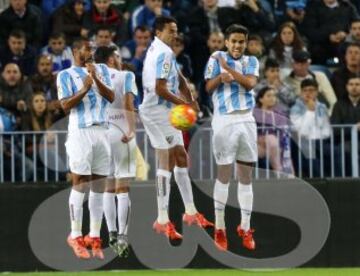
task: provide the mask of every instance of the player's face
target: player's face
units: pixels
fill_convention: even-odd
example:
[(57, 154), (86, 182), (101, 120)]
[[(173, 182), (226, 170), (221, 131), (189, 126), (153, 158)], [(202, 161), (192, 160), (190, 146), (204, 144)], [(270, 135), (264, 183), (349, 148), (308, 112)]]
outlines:
[(235, 59), (236, 59), (240, 58), (243, 53), (244, 52), (247, 45), (247, 36), (241, 33), (232, 33), (225, 41), (225, 45), (230, 55)]
[(269, 109), (275, 106), (277, 101), (276, 98), (276, 94), (275, 90), (271, 89), (267, 91), (260, 100), (259, 100), (263, 108)]
[(96, 36), (96, 44), (98, 47), (105, 46), (109, 46), (112, 40), (112, 39), (110, 31), (104, 30), (99, 30)]
[(8, 40), (8, 44), (10, 49), (13, 54), (17, 55), (21, 55), (25, 49), (26, 45), (25, 39), (21, 38), (18, 38), (10, 36)]
[(359, 65), (360, 61), (360, 48), (356, 46), (349, 46), (346, 51), (345, 58), (346, 64), (351, 66), (355, 66)]
[(52, 66), (53, 66), (51, 58), (46, 56), (40, 58), (38, 63), (37, 66), (38, 71), (40, 75), (44, 77), (48, 76), (52, 74)]
[(166, 44), (171, 47), (174, 43), (177, 36), (177, 27), (176, 23), (172, 23), (174, 22), (166, 24), (165, 23), (164, 29), (161, 31), (157, 31), (157, 35), (159, 38), (161, 40)]
[(353, 97), (359, 97), (360, 95), (360, 78), (353, 78), (348, 80), (346, 87), (348, 94)]
[(284, 27), (281, 32), (280, 34), (280, 38), (282, 42), (284, 45), (288, 46), (292, 44), (294, 40), (294, 33), (292, 29), (288, 27)]
[(20, 81), (21, 77), (21, 73), (19, 68), (16, 64), (12, 64), (12, 63), (6, 65), (3, 71), (2, 76), (7, 84), (10, 86), (14, 86)]
[(64, 51), (66, 44), (65, 45), (65, 40), (63, 38), (60, 38), (56, 39), (50, 39), (49, 44), (50, 47), (52, 51), (55, 55), (60, 55)]
[(81, 48), (74, 53), (78, 58), (78, 60), (81, 66), (83, 66), (88, 62), (92, 62), (93, 58), (93, 51), (91, 46), (89, 42), (84, 42), (84, 43)]
[(316, 87), (312, 86), (307, 86), (301, 89), (301, 98), (306, 102), (311, 101), (309, 100), (315, 101), (317, 98), (318, 91)]
[(360, 22), (356, 22), (352, 24), (350, 30), (351, 35), (357, 40), (360, 40)]
[(94, 4), (97, 11), (101, 14), (102, 14), (106, 13), (109, 8), (110, 4), (111, 4), (111, 0), (94, 0)]
[(117, 70), (121, 70), (122, 61), (121, 58), (120, 53), (117, 51), (116, 50), (112, 56), (113, 63), (113, 67), (117, 69)]
[(35, 95), (32, 100), (32, 106), (35, 113), (39, 115), (44, 113), (46, 109), (46, 100), (44, 96), (40, 94), (39, 95)]
[(277, 80), (280, 78), (280, 69), (277, 67), (272, 67), (268, 68), (265, 72), (265, 76), (268, 81), (272, 81)]

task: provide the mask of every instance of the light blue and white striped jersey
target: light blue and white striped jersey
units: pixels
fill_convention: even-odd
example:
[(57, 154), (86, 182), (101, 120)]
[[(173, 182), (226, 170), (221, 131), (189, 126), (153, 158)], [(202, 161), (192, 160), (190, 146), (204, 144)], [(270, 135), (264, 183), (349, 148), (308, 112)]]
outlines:
[(113, 102), (109, 106), (109, 120), (110, 126), (120, 127), (123, 131), (128, 129), (127, 122), (125, 119), (123, 98), (126, 93), (133, 93), (136, 97), (138, 94), (138, 90), (135, 81), (135, 76), (133, 72), (127, 71), (120, 71), (109, 67), (110, 77), (115, 89), (115, 98)]
[(144, 62), (142, 79), (143, 85), (144, 97), (140, 108), (148, 108), (155, 107), (159, 105), (164, 105), (170, 109), (172, 107), (172, 103), (164, 99), (156, 94), (155, 90), (156, 80), (159, 79), (167, 79), (167, 88), (171, 93), (178, 94), (179, 84), (178, 72), (179, 68), (178, 68), (175, 55), (170, 47), (156, 37), (148, 49)]
[[(222, 83), (215, 89), (212, 95), (212, 100), (214, 108), (214, 114), (228, 114), (234, 111), (252, 109), (255, 107), (254, 90), (247, 90), (236, 81), (233, 81), (228, 84)], [(216, 57), (223, 57), (229, 66), (244, 75), (253, 75), (257, 77), (259, 76), (259, 63), (256, 57), (252, 56), (243, 55), (235, 61), (227, 52), (221, 51), (215, 51), (210, 57), (205, 70), (205, 80), (213, 79), (220, 74), (226, 72), (220, 65)]]
[[(71, 109), (69, 119), (69, 124), (68, 129), (70, 130), (74, 129), (85, 128), (95, 124), (108, 125), (108, 107), (109, 103), (108, 100), (101, 96), (96, 85), (94, 83), (91, 88), (87, 93), (87, 94), (78, 105)], [(59, 100), (75, 95), (83, 86), (83, 80), (87, 77), (88, 73), (85, 67), (73, 66), (60, 72), (57, 77), (57, 82), (58, 96)], [(113, 90), (113, 86), (110, 77), (109, 68), (104, 64), (95, 64), (97, 74), (102, 82)]]

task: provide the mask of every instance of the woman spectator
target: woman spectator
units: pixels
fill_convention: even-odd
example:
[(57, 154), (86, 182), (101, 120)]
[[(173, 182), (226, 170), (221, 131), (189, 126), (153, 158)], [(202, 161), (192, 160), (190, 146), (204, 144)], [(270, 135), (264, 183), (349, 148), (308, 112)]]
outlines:
[[(36, 154), (40, 157), (37, 160), (37, 174), (38, 178), (43, 179), (45, 178), (45, 171), (49, 168), (55, 168), (56, 158), (58, 163), (57, 168), (64, 171), (65, 165), (59, 155), (56, 155), (56, 135), (50, 131), (45, 133), (36, 135), (36, 148), (34, 149), (33, 136), (29, 137), (26, 151), (29, 157), (34, 157), (34, 150), (36, 150)], [(22, 129), (28, 131), (45, 131), (49, 130), (55, 120), (48, 108), (45, 95), (42, 91), (35, 91), (33, 94), (29, 103), (29, 108), (28, 112), (24, 114), (22, 121)], [(54, 175), (52, 171), (48, 170), (48, 176), (50, 179), (54, 179)]]
[(269, 57), (273, 58), (279, 61), (281, 70), (282, 70), (281, 75), (283, 76), (287, 75), (290, 71), (292, 67), (292, 56), (293, 52), (300, 50), (306, 50), (305, 44), (300, 35), (294, 23), (292, 22), (287, 22), (282, 24), (279, 29), (270, 46)]
[(85, 11), (85, 1), (81, 0), (74, 0), (69, 2), (65, 4), (56, 10), (53, 15), (53, 32), (58, 33), (64, 33), (66, 37), (66, 42), (69, 46), (76, 38), (81, 37), (87, 37), (88, 31), (82, 28)]
[(259, 128), (258, 135), (258, 155), (260, 159), (264, 158), (268, 158), (270, 162), (270, 166), (274, 171), (287, 173), (288, 174), (293, 175), (293, 168), (290, 156), (289, 137), (287, 129), (288, 125), (288, 119), (278, 110), (275, 90), (269, 86), (264, 86), (258, 93), (256, 99), (257, 107), (254, 111), (254, 115)]

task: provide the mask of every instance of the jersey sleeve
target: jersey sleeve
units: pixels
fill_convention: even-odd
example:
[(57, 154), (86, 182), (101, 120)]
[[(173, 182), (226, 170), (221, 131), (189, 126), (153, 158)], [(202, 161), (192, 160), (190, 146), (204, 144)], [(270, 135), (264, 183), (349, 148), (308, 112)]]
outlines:
[(211, 79), (215, 77), (220, 74), (220, 66), (215, 54), (212, 54), (209, 59), (205, 68), (204, 76), (205, 80)]
[(111, 80), (110, 72), (108, 66), (104, 64), (98, 64), (99, 68), (100, 68), (101, 78), (102, 82), (111, 89), (114, 89), (114, 86)]
[(134, 73), (130, 72), (127, 72), (125, 76), (124, 89), (124, 94), (129, 93), (131, 93), (135, 95), (136, 96), (138, 95), (138, 91), (135, 80), (135, 76)]
[(165, 53), (161, 53), (157, 58), (156, 63), (156, 79), (168, 79), (171, 69), (173, 59), (173, 55), (171, 53), (163, 52)]
[(73, 81), (70, 75), (67, 71), (61, 71), (57, 76), (57, 87), (58, 99), (61, 100), (65, 98), (72, 97), (70, 96), (74, 95), (73, 87), (72, 83)]
[(257, 77), (259, 77), (259, 62), (257, 58), (253, 56), (251, 56), (250, 55), (249, 60), (247, 67), (246, 66), (244, 75), (253, 75)]

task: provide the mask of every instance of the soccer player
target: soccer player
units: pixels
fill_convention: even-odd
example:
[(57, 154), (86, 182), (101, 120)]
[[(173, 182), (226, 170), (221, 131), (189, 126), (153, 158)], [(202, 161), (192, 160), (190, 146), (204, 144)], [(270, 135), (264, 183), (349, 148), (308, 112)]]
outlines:
[(182, 133), (171, 125), (168, 118), (170, 110), (173, 105), (184, 104), (189, 104), (197, 109), (198, 107), (190, 92), (187, 81), (182, 75), (177, 65), (175, 56), (171, 48), (177, 36), (177, 25), (176, 20), (170, 17), (160, 16), (155, 19), (155, 37), (149, 48), (144, 61), (143, 76), (144, 100), (140, 107), (140, 115), (147, 134), (153, 147), (155, 148), (158, 160), (156, 178), (158, 213), (157, 219), (152, 226), (157, 233), (162, 233), (171, 240), (182, 239), (182, 235), (177, 232), (174, 226), (170, 221), (168, 215), (168, 208), (169, 200), (171, 171), (174, 169), (175, 180), (179, 188), (185, 207), (185, 213), (182, 220), (189, 225), (196, 224), (202, 228), (213, 226), (213, 224), (206, 220), (203, 215), (198, 212), (194, 204), (191, 183), (188, 173), (187, 166), (187, 157), (183, 142)]
[(259, 62), (254, 56), (245, 56), (244, 52), (246, 48), (248, 32), (244, 26), (234, 24), (227, 28), (225, 36), (225, 45), (228, 52), (220, 51), (214, 52), (209, 59), (205, 72), (206, 90), (211, 94), (214, 107), (214, 115), (212, 121), (213, 136), (212, 140), (217, 167), (217, 177), (214, 190), (215, 224), (215, 244), (218, 249), (226, 251), (228, 247), (224, 217), (225, 207), (228, 196), (229, 183), (232, 172), (233, 163), (236, 162), (238, 182), (238, 199), (241, 210), (241, 223), (237, 229), (238, 234), (243, 240), (243, 246), (250, 250), (255, 250), (255, 244), (250, 226), (250, 220), (253, 202), (252, 179), (252, 168), (257, 159), (257, 133), (255, 120), (252, 113), (255, 103), (253, 89), (257, 82), (259, 74)]
[[(70, 170), (72, 174), (73, 184), (69, 199), (69, 203), (71, 223), (71, 233), (68, 237), (67, 241), (77, 257), (85, 259), (91, 258), (86, 248), (91, 246), (93, 256), (100, 259), (104, 258), (101, 246), (100, 232), (103, 213), (103, 194), (105, 183), (105, 176), (109, 176), (110, 158), (110, 145), (107, 135), (108, 122), (107, 117), (107, 110), (109, 102), (113, 102), (114, 98), (108, 67), (104, 64), (93, 64), (92, 59), (92, 50), (88, 41), (78, 40), (73, 43), (74, 66), (60, 72), (57, 77), (58, 97), (65, 112), (70, 111), (68, 130), (68, 137), (65, 145), (69, 161)], [(90, 224), (90, 233), (83, 238), (82, 229), (83, 204), (86, 185), (91, 182), (89, 198)]]
[[(115, 101), (110, 105), (109, 112), (109, 121), (110, 125), (108, 130), (111, 147), (111, 177), (109, 177), (104, 195), (104, 211), (109, 233), (109, 246), (121, 257), (127, 257), (128, 253), (128, 242), (127, 233), (130, 210), (129, 187), (129, 181), (136, 177), (136, 151), (134, 99), (137, 94), (137, 88), (135, 82), (135, 76), (132, 72), (126, 71), (121, 71), (121, 63), (119, 53), (115, 47), (99, 47), (95, 53), (95, 61), (99, 63), (104, 63), (108, 65), (110, 73), (110, 77), (115, 88)], [(117, 198), (118, 204), (117, 213), (116, 211), (115, 195)], [(118, 218), (118, 232), (116, 225), (116, 212)]]

